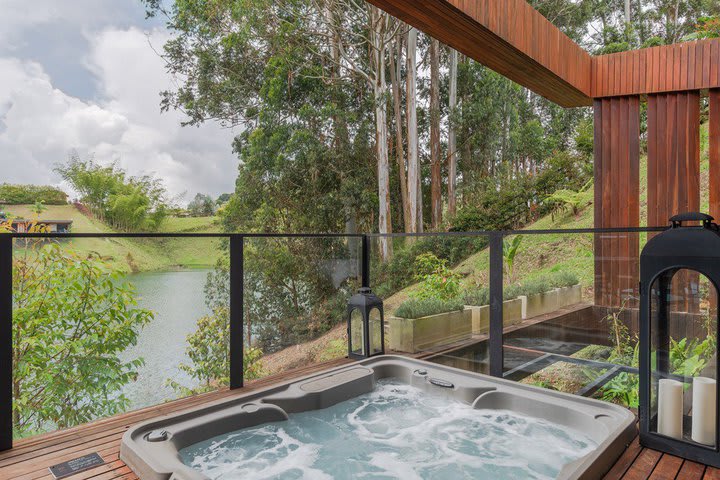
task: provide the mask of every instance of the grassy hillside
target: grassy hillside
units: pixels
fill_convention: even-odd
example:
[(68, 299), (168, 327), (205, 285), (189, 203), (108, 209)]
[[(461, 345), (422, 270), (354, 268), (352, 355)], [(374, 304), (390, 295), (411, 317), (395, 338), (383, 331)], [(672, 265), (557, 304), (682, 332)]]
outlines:
[[(62, 242), (69, 248), (80, 253), (95, 252), (111, 265), (125, 272), (130, 272), (187, 268), (205, 268), (214, 266), (221, 253), (220, 240), (200, 238), (192, 239), (133, 239), (113, 238), (93, 239), (70, 239)], [(72, 231), (76, 233), (109, 233), (113, 230), (101, 222), (85, 215), (70, 204), (60, 206), (48, 206), (46, 211), (40, 216), (40, 220), (73, 220)], [(220, 231), (213, 217), (177, 218), (172, 216), (162, 225), (161, 232), (170, 233), (210, 233)], [(34, 218), (29, 205), (5, 206), (5, 211), (14, 216), (26, 218)]]

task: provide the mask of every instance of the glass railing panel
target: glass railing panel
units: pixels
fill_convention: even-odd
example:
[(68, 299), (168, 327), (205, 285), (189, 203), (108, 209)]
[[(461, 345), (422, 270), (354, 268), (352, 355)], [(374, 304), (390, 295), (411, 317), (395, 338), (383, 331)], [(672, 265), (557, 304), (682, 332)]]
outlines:
[[(216, 389), (226, 383), (223, 373), (227, 371), (227, 344), (223, 336), (227, 298), (209, 299), (207, 286), (208, 277), (217, 262), (228, 263), (226, 250), (218, 238), (185, 238), (25, 239), (14, 240), (13, 265), (13, 348), (14, 428), (17, 438), (75, 425), (183, 397), (194, 393)], [(191, 264), (185, 263), (185, 252), (197, 252)]]
[[(487, 285), (489, 277), (488, 240), (486, 235), (429, 234), (421, 236), (372, 237), (371, 286), (383, 298), (385, 307), (386, 351), (420, 357), (434, 362), (484, 373), (488, 373), (488, 337), (489, 315), (487, 304)], [(393, 246), (388, 256), (388, 245)]]
[(349, 298), (359, 289), (361, 269), (361, 237), (288, 238), (284, 237), (249, 237), (244, 239), (244, 302), (243, 321), (245, 352), (244, 376), (246, 383), (270, 375), (275, 375), (294, 369), (346, 357), (348, 353), (347, 330), (348, 320), (347, 305)]
[(505, 376), (518, 381), (576, 394), (596, 397), (631, 406), (637, 405), (637, 359), (640, 237), (639, 233), (619, 232), (589, 234), (556, 232), (551, 234), (521, 234), (506, 237), (504, 241), (504, 327), (503, 344)]

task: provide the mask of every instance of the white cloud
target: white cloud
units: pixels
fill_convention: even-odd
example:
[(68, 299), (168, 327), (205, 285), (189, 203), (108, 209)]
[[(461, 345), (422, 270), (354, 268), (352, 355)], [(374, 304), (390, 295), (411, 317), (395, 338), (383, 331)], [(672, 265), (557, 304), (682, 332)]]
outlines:
[(171, 78), (165, 71), (163, 61), (150, 46), (160, 49), (169, 35), (163, 30), (154, 30), (148, 34), (137, 28), (107, 27), (95, 33), (84, 33), (91, 48), (84, 64), (97, 78), (99, 99), (94, 101), (80, 100), (54, 87), (52, 81), (39, 63), (10, 57), (0, 57), (0, 182), (58, 183), (59, 179), (52, 171), (54, 164), (65, 160), (70, 151), (77, 150), (82, 156), (92, 154), (101, 162), (117, 161), (132, 174), (153, 173), (162, 178), (173, 194), (187, 192), (190, 198), (198, 191), (216, 194), (232, 190), (236, 173), (237, 159), (231, 150), (233, 133), (214, 124), (207, 124), (197, 128), (179, 126), (183, 116), (177, 112), (159, 113), (159, 92), (172, 87)]

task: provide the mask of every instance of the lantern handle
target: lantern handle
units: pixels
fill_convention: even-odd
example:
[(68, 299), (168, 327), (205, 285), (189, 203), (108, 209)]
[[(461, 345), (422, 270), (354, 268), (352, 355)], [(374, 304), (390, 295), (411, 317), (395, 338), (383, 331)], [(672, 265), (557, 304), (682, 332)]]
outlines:
[(682, 226), (682, 222), (695, 221), (699, 221), (703, 223), (703, 227), (710, 228), (714, 217), (700, 212), (688, 212), (671, 216), (670, 221), (672, 224), (672, 228), (677, 228)]

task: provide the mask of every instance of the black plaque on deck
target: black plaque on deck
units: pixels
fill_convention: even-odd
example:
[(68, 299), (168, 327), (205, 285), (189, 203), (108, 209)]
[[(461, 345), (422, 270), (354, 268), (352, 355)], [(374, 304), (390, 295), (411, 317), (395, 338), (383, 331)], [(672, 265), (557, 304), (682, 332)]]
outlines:
[(103, 465), (105, 462), (99, 454), (94, 452), (90, 454), (77, 458), (49, 467), (49, 470), (55, 479), (62, 479), (83, 471), (99, 466)]

